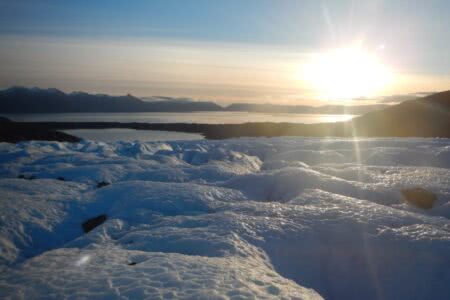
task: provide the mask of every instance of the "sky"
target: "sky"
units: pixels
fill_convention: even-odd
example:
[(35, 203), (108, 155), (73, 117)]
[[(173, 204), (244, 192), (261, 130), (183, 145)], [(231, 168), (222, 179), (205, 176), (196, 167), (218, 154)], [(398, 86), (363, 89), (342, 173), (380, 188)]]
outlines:
[(243, 102), (292, 104), (355, 103), (391, 95), (450, 90), (450, 1), (382, 0), (297, 1), (239, 0), (216, 1), (206, 0), (98, 1), (0, 0), (0, 89), (18, 85), (23, 86), (54, 87), (66, 91), (82, 91), (113, 94), (131, 94), (142, 97), (158, 95), (211, 100), (221, 103)]

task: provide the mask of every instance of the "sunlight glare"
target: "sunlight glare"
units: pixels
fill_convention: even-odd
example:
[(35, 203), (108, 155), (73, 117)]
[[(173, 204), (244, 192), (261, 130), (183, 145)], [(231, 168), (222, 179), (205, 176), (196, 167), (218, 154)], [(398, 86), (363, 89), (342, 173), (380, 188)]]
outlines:
[(387, 66), (383, 65), (376, 52), (370, 52), (361, 47), (352, 47), (348, 48), (342, 48), (319, 54), (313, 56), (311, 60), (304, 65), (301, 70), (301, 77), (309, 86), (316, 90), (321, 98), (324, 98), (336, 100), (340, 99), (345, 100), (352, 98), (367, 96), (373, 96), (380, 92), (392, 79), (392, 73)]
[(90, 259), (90, 255), (84, 255), (76, 261), (75, 264), (78, 267), (80, 267), (86, 264)]

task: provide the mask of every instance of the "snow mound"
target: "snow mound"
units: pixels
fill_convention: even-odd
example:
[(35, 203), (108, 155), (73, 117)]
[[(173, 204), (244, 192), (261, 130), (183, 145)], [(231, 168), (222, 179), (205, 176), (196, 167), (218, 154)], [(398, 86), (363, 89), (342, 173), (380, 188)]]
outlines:
[[(2, 297), (32, 299), (84, 298), (89, 299), (161, 299), (172, 298), (195, 299), (382, 299), (450, 299), (450, 141), (445, 139), (358, 139), (255, 138), (220, 141), (200, 141), (153, 143), (131, 142), (106, 143), (86, 141), (76, 144), (48, 142), (0, 143), (0, 288)], [(436, 196), (432, 209), (422, 209), (408, 203), (402, 196), (401, 190), (419, 187)], [(101, 215), (106, 216), (106, 221), (86, 234), (80, 224)]]
[(139, 251), (127, 251), (112, 248), (97, 250), (62, 249), (50, 251), (21, 265), (17, 270), (11, 271), (3, 277), (0, 286), (5, 295), (17, 295), (19, 290), (21, 298), (59, 299), (67, 297), (81, 299), (233, 299), (251, 298), (256, 299), (278, 298), (291, 299), (322, 299), (313, 290), (300, 287), (293, 282), (283, 278), (262, 262), (254, 259), (246, 259), (230, 257), (224, 258), (191, 257), (183, 255), (166, 253), (151, 253)]

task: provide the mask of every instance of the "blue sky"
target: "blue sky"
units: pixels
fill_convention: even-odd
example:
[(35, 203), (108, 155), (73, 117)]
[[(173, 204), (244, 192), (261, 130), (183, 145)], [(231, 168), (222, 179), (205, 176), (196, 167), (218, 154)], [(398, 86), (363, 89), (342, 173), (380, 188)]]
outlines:
[[(358, 43), (370, 50), (383, 47), (382, 62), (397, 72), (399, 83), (378, 93), (418, 92), (418, 88), (438, 90), (446, 87), (450, 73), (450, 1), (379, 1), (295, 1), (291, 0), (277, 1), (258, 0), (198, 1), (63, 1), (16, 0), (0, 2), (0, 62), (7, 67), (0, 74), (0, 85), (4, 87), (13, 84), (53, 86), (68, 90), (80, 89), (99, 92), (122, 93), (133, 92), (142, 96), (163, 93), (167, 95), (214, 98), (220, 101), (255, 101), (258, 97), (270, 102), (312, 98), (315, 92), (303, 82), (296, 83), (285, 74), (292, 71), (288, 64), (298, 64), (300, 69), (305, 56)], [(247, 73), (246, 80), (233, 81), (234, 73), (215, 78), (210, 69), (212, 65), (223, 70), (243, 68), (239, 74)], [(102, 75), (101, 68), (105, 69), (106, 61), (96, 66), (95, 57), (105, 52), (115, 66), (119, 58), (123, 64), (118, 68), (107, 67), (115, 76)], [(139, 59), (149, 62), (147, 73), (141, 70), (130, 76), (139, 64)], [(92, 77), (84, 78), (82, 69), (88, 62)], [(286, 85), (269, 78), (286, 78)], [(64, 60), (72, 67), (65, 69), (60, 66)], [(176, 61), (181, 61), (185, 67), (180, 71)], [(418, 86), (413, 80), (427, 83)], [(170, 55), (162, 54), (168, 47)], [(271, 70), (262, 74), (258, 69)], [(120, 77), (121, 72), (129, 75)], [(50, 68), (53, 63), (59, 67)]]

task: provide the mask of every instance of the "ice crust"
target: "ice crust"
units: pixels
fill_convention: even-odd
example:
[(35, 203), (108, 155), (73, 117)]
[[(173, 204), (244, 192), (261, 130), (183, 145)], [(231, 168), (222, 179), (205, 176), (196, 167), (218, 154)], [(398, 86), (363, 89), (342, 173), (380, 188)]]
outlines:
[[(0, 143), (0, 298), (23, 299), (52, 299), (71, 298), (102, 299), (321, 299), (449, 299), (450, 292), (450, 139), (358, 139), (256, 138), (219, 141), (199, 141), (154, 143), (132, 142), (107, 143), (86, 141), (76, 144), (50, 142)], [(438, 195), (433, 209), (423, 210), (405, 202), (400, 191), (409, 187), (422, 187)], [(80, 226), (85, 220), (106, 213), (107, 221), (85, 235)], [(101, 188), (95, 187), (101, 180), (111, 184)]]

